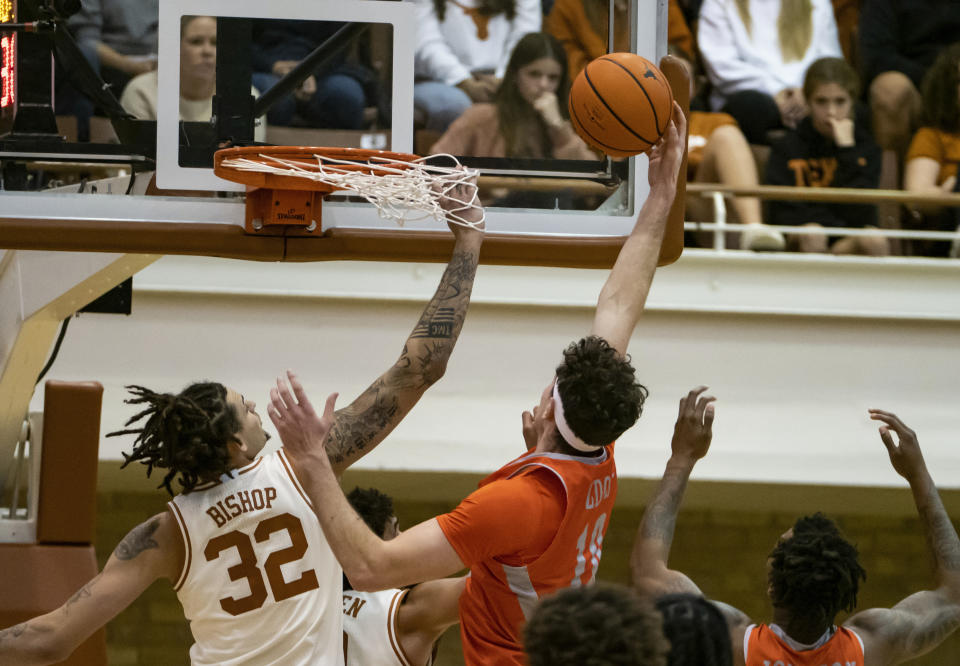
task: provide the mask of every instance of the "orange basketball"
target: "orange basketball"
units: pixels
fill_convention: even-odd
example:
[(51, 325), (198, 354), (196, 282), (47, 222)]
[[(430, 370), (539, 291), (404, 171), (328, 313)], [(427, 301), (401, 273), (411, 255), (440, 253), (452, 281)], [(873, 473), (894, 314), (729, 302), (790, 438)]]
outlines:
[(672, 113), (673, 97), (671, 88), (663, 74), (653, 63), (638, 55), (630, 53), (610, 53), (588, 63), (572, 84), (569, 100), (569, 111), (573, 127), (587, 144), (613, 157), (626, 157), (645, 152), (659, 140), (666, 128)]

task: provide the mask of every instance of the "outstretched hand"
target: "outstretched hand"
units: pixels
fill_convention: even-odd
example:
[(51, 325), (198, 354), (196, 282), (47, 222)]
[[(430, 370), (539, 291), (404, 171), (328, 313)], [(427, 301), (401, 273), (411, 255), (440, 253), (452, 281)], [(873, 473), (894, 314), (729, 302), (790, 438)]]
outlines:
[(322, 464), (328, 462), (324, 443), (334, 423), (334, 412), (337, 392), (328, 396), (322, 417), (317, 415), (300, 382), (292, 371), (287, 371), (287, 379), (278, 378), (276, 387), (270, 390), (270, 403), (267, 407), (267, 413), (277, 430), (286, 451), (291, 458), (303, 462), (320, 460)]
[[(869, 409), (870, 418), (884, 423), (879, 428), (880, 437), (888, 452), (891, 463), (897, 473), (909, 481), (927, 468), (915, 432), (907, 426), (893, 413), (877, 409)], [(890, 430), (896, 432), (899, 441), (895, 442)]]
[(648, 179), (652, 191), (659, 189), (669, 188), (671, 195), (675, 190), (681, 164), (687, 139), (687, 120), (679, 104), (674, 100), (671, 119), (662, 137), (648, 152), (649, 163), (648, 170)]
[(707, 386), (700, 386), (690, 391), (680, 402), (678, 418), (675, 427), (671, 446), (673, 455), (693, 462), (702, 458), (707, 454), (712, 438), (712, 425), (715, 413), (714, 405), (715, 397), (701, 395), (707, 390)]

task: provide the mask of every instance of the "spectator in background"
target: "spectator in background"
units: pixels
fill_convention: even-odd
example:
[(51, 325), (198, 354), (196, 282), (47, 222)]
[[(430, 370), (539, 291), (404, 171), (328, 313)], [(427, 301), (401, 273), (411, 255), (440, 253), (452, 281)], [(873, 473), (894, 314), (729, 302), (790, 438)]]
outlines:
[[(92, 67), (110, 87), (114, 95), (119, 97), (128, 81), (137, 75), (155, 70), (157, 66), (159, 0), (82, 0), (81, 10), (69, 18), (67, 25), (79, 48)], [(90, 137), (90, 119), (94, 112), (94, 103), (68, 80), (61, 62), (56, 63), (56, 114), (76, 116), (79, 141), (88, 141)]]
[[(270, 124), (285, 126), (296, 124), (312, 127), (336, 129), (361, 129), (365, 124), (364, 110), (374, 99), (377, 86), (375, 75), (361, 63), (353, 62), (342, 52), (333, 57), (323, 69), (308, 76), (293, 93), (279, 100), (268, 110), (267, 117)], [(296, 20), (264, 19), (253, 22), (253, 85), (264, 94), (343, 25), (337, 22)]]
[[(879, 183), (882, 153), (863, 124), (854, 120), (854, 105), (859, 93), (859, 79), (853, 68), (840, 58), (824, 58), (813, 63), (806, 74), (803, 93), (811, 114), (774, 144), (767, 165), (767, 183), (772, 185), (828, 187), (876, 188)], [(876, 208), (872, 205), (837, 204), (800, 201), (773, 201), (770, 206), (770, 218), (773, 223), (795, 226), (860, 228), (875, 226), (877, 222)], [(835, 254), (887, 255), (890, 251), (887, 239), (881, 236), (852, 236), (841, 238), (830, 245), (825, 234), (794, 235), (793, 244), (801, 252), (822, 252), (831, 251)]]
[[(180, 87), (179, 118), (184, 121), (201, 122), (210, 121), (213, 110), (213, 97), (216, 91), (216, 63), (217, 29), (216, 18), (211, 16), (184, 16), (181, 21), (180, 62)], [(158, 76), (155, 70), (134, 77), (125, 88), (119, 101), (124, 109), (139, 119), (156, 120), (158, 116)], [(264, 141), (265, 129), (262, 125), (255, 129), (255, 140)], [(257, 91), (254, 87), (250, 92), (257, 96)]]
[(468, 108), (449, 128), (433, 147), (430, 152), (483, 157), (551, 158), (593, 160), (598, 158), (575, 132), (570, 123), (567, 101), (570, 85), (564, 50), (556, 38), (547, 33), (538, 32), (526, 35), (519, 41), (510, 57), (503, 79), (492, 103), (478, 103)]
[(524, 629), (524, 647), (530, 666), (581, 666), (587, 664), (603, 664), (607, 666), (668, 666), (667, 655), (671, 647), (664, 636), (662, 617), (649, 601), (643, 600), (623, 585), (601, 584), (564, 589), (545, 599), (539, 604)]
[(104, 81), (112, 86), (115, 95), (119, 95), (127, 82), (133, 77), (156, 69), (158, 44), (159, 0), (82, 0), (82, 9), (68, 20), (68, 26), (84, 54)]
[(919, 92), (924, 75), (941, 50), (957, 40), (960, 33), (960, 4), (954, 0), (865, 0), (861, 11), (859, 29), (860, 51), (865, 79), (868, 84), (874, 135), (882, 148), (895, 151), (901, 159), (921, 116), (921, 96)]
[(419, 125), (441, 133), (473, 103), (491, 102), (507, 67), (508, 59), (523, 35), (541, 30), (542, 14), (540, 0), (416, 0), (417, 38), (414, 95), (415, 119)]
[[(943, 50), (926, 75), (922, 84), (924, 122), (910, 144), (905, 167), (904, 187), (909, 191), (937, 194), (958, 192), (958, 164), (960, 160), (960, 41)], [(960, 211), (934, 206), (913, 206), (912, 211), (916, 220), (928, 229), (953, 230), (960, 226)], [(944, 254), (946, 243), (936, 243), (922, 248), (932, 254)]]
[(795, 127), (807, 113), (801, 88), (804, 75), (811, 63), (822, 57), (842, 57), (831, 0), (704, 0), (701, 7), (697, 38), (706, 71), (713, 86), (710, 98), (711, 108), (728, 113), (735, 118), (751, 144), (767, 144), (769, 130)]
[[(555, 0), (553, 7), (546, 20), (546, 30), (560, 41), (567, 53), (570, 76), (573, 80), (590, 61), (608, 52), (609, 4), (607, 0)], [(669, 0), (668, 39), (670, 52), (692, 62), (695, 49), (692, 36), (677, 0)], [(614, 52), (630, 51), (629, 4), (627, 0), (614, 0)]]

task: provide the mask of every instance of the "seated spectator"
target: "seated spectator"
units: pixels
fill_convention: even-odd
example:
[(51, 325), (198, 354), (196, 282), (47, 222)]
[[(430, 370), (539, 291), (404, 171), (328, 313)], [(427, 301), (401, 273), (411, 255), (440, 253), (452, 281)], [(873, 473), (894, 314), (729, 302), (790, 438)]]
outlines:
[(554, 37), (546, 33), (531, 33), (521, 39), (512, 53), (501, 84), (492, 103), (474, 104), (456, 120), (432, 148), (430, 152), (483, 157), (551, 158), (593, 160), (598, 158), (574, 131), (569, 120), (567, 101), (570, 85), (563, 48)]
[[(608, 52), (609, 4), (608, 0), (556, 0), (546, 20), (546, 30), (560, 41), (567, 54), (570, 75), (573, 80), (590, 61)], [(694, 50), (692, 35), (677, 0), (669, 0), (668, 39), (670, 52), (692, 62)], [(630, 51), (629, 1), (625, 0), (614, 0), (614, 52)]]
[[(718, 182), (731, 185), (758, 186), (757, 170), (749, 145), (732, 117), (727, 114), (697, 112), (690, 113), (688, 132), (688, 179), (699, 182)], [(572, 78), (589, 62), (607, 52), (608, 6), (604, 0), (557, 0), (547, 21), (548, 30), (562, 43), (566, 51)], [(740, 247), (744, 249), (775, 251), (785, 248), (785, 240), (780, 232), (763, 225), (760, 202), (756, 198), (738, 197), (731, 202), (738, 222), (752, 225), (740, 238)], [(693, 86), (694, 69), (689, 55), (693, 50), (691, 35), (677, 1), (671, 0), (670, 5), (668, 38), (671, 49), (683, 59), (691, 80), (691, 97), (695, 96)], [(628, 4), (619, 1), (615, 6), (615, 49), (629, 50)], [(713, 216), (709, 201), (701, 197), (689, 196), (687, 200), (688, 213), (693, 219), (706, 220)]]
[(427, 129), (441, 133), (473, 103), (491, 102), (506, 70), (509, 57), (523, 35), (540, 30), (542, 18), (540, 0), (416, 0), (417, 40), (415, 59), (414, 108), (416, 122)]
[(586, 664), (603, 664), (607, 666), (668, 666), (667, 655), (670, 648), (663, 631), (661, 615), (652, 605), (624, 586), (600, 583), (591, 586), (568, 588), (542, 600), (524, 628), (524, 646), (530, 666), (582, 666)]
[[(811, 114), (774, 144), (767, 165), (767, 184), (812, 187), (876, 188), (879, 184), (881, 151), (862, 124), (854, 120), (854, 104), (859, 91), (859, 80), (854, 70), (841, 58), (824, 58), (813, 63), (805, 76), (803, 93)], [(795, 226), (864, 228), (877, 226), (877, 215), (875, 205), (841, 204), (800, 201), (773, 201), (770, 206), (771, 223)], [(796, 235), (791, 235), (791, 244), (800, 252), (826, 252), (883, 256), (890, 253), (888, 240), (881, 236), (849, 236), (830, 242), (825, 234)]]
[[(159, 0), (82, 0), (81, 10), (68, 19), (67, 25), (79, 48), (96, 73), (109, 85), (114, 95), (119, 96), (130, 79), (138, 75), (155, 70), (157, 65), (159, 9)], [(94, 103), (67, 79), (62, 65), (58, 61), (56, 73), (56, 114), (61, 115), (74, 115), (77, 120), (78, 140), (88, 141), (90, 118), (94, 113)]]
[[(924, 78), (923, 89), (924, 124), (917, 132), (910, 145), (905, 168), (904, 187), (911, 192), (939, 194), (959, 191), (957, 172), (960, 161), (960, 43), (956, 43), (944, 50), (938, 57)], [(960, 224), (960, 211), (934, 206), (913, 206), (912, 211), (916, 220), (926, 228), (938, 230), (955, 230)], [(946, 243), (920, 243), (924, 253), (944, 255)]]
[[(342, 52), (328, 62), (323, 71), (309, 75), (293, 93), (277, 101), (267, 112), (268, 122), (273, 125), (287, 126), (294, 124), (317, 128), (344, 129), (362, 129), (365, 122), (364, 109), (375, 101), (378, 85), (374, 73), (360, 63), (353, 62)], [(252, 50), (253, 56), (253, 85), (264, 94), (343, 25), (337, 22), (269, 19), (254, 21)]]
[[(725, 113), (690, 111), (688, 130), (688, 179), (694, 182), (709, 182), (755, 188), (758, 184), (757, 166), (752, 151), (743, 134), (732, 117)], [(762, 223), (762, 212), (759, 200), (754, 197), (733, 197), (731, 201), (735, 220), (749, 226), (741, 232), (739, 243), (741, 249), (760, 251), (779, 251), (785, 248), (786, 242), (782, 233)], [(688, 195), (686, 201), (688, 219), (697, 221), (712, 220), (712, 202), (702, 197)]]
[(770, 0), (763, 2), (744, 0), (704, 0), (701, 6), (697, 38), (706, 71), (713, 86), (709, 102), (714, 110), (721, 110), (734, 117), (751, 144), (769, 144), (769, 130), (796, 127), (807, 111), (801, 90), (804, 74), (812, 62), (820, 58), (842, 56), (831, 0)]
[[(215, 16), (184, 16), (181, 21), (179, 118), (184, 121), (197, 122), (210, 121), (213, 111), (213, 97), (216, 91), (216, 53), (217, 25)], [(124, 109), (137, 118), (147, 120), (156, 120), (158, 116), (158, 76), (156, 70), (135, 77), (129, 82), (123, 92), (120, 102)], [(265, 129), (262, 125), (255, 128), (255, 140), (264, 141)], [(250, 93), (257, 95), (257, 90), (253, 87)]]
[(901, 159), (921, 117), (921, 85), (925, 72), (933, 63), (938, 53), (956, 40), (960, 34), (960, 3), (940, 0), (872, 0), (862, 5), (859, 28), (860, 53), (865, 79), (868, 84), (874, 136), (883, 149), (894, 150)]
[(82, 9), (68, 20), (68, 26), (79, 46), (104, 81), (112, 86), (115, 94), (119, 95), (127, 82), (133, 77), (156, 69), (158, 44), (159, 0), (82, 0)]

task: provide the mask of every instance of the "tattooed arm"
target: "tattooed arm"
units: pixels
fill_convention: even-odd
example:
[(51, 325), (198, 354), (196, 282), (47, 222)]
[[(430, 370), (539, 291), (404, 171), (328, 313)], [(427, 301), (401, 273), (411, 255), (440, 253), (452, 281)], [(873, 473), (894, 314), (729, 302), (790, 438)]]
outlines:
[[(864, 643), (864, 661), (869, 664), (895, 664), (915, 658), (932, 650), (960, 625), (960, 542), (925, 463), (915, 433), (892, 413), (871, 409), (871, 418), (881, 422), (880, 433), (894, 469), (909, 482), (933, 563), (937, 589), (918, 592), (906, 598), (890, 609), (870, 609), (852, 616), (845, 624), (858, 632)], [(890, 430), (897, 433), (899, 443), (894, 442)]]
[(153, 517), (130, 531), (113, 552), (102, 572), (88, 582), (57, 609), (10, 628), (0, 630), (0, 663), (29, 665), (57, 663), (65, 659), (92, 634), (129, 605), (156, 579), (162, 577), (172, 578), (178, 575), (183, 559), (183, 547), (173, 519), (167, 512)]
[(651, 286), (664, 236), (667, 219), (675, 196), (678, 176), (686, 140), (686, 120), (680, 107), (675, 104), (672, 118), (661, 141), (650, 151), (648, 173), (650, 190), (631, 233), (624, 242), (609, 276), (600, 293), (591, 334), (603, 338), (624, 356), (633, 331), (642, 312)]
[[(679, 412), (671, 445), (672, 452), (659, 486), (646, 508), (638, 530), (630, 560), (632, 584), (640, 594), (652, 597), (673, 593), (703, 594), (697, 585), (685, 574), (669, 568), (668, 564), (678, 512), (691, 473), (697, 461), (707, 454), (712, 438), (712, 423), (714, 419), (714, 397), (703, 395), (707, 387), (702, 386), (690, 391), (680, 402)], [(734, 655), (742, 655), (742, 651), (735, 647), (742, 644), (743, 632), (750, 620), (744, 613), (726, 604), (714, 602), (727, 619), (735, 649)]]
[[(334, 425), (325, 443), (331, 464), (338, 475), (380, 443), (397, 426), (430, 386), (442, 377), (463, 325), (470, 300), (484, 231), (448, 223), (455, 237), (453, 254), (434, 294), (407, 340), (397, 361), (348, 406), (336, 412)], [(453, 194), (464, 200), (474, 196), (475, 185), (457, 187)], [(463, 217), (479, 221), (482, 210), (460, 212)]]

